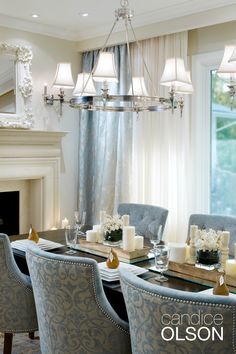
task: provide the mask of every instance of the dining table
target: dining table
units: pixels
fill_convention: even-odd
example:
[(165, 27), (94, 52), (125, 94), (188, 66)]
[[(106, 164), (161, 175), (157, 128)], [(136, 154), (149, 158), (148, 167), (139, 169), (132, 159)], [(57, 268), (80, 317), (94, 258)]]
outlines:
[[(168, 280), (162, 283), (156, 281), (156, 277), (157, 273), (149, 269), (155, 265), (154, 257), (150, 257), (142, 258), (135, 263), (136, 266), (148, 269), (144, 274), (139, 275), (144, 280), (157, 285), (179, 290), (191, 292), (199, 292), (205, 290), (214, 285), (211, 281), (203, 281), (193, 276), (182, 276), (173, 271), (168, 270), (164, 273), (168, 276)], [(110, 304), (122, 319), (127, 321), (128, 319), (124, 300), (119, 280), (113, 281), (108, 281), (102, 280), (104, 291)], [(53, 230), (38, 232), (40, 238), (41, 238), (62, 244), (64, 246), (50, 250), (50, 252), (71, 256), (67, 253), (68, 249), (65, 240), (65, 229), (56, 229), (58, 230)], [(23, 273), (29, 275), (29, 272), (26, 260), (25, 251), (17, 249), (13, 247), (13, 251), (14, 257), (19, 268)], [(106, 261), (106, 257), (101, 256), (89, 253), (79, 250), (74, 250), (76, 251), (72, 256), (92, 258), (98, 262), (98, 263)], [(22, 234), (10, 236), (10, 241), (12, 241), (27, 239), (28, 234)]]

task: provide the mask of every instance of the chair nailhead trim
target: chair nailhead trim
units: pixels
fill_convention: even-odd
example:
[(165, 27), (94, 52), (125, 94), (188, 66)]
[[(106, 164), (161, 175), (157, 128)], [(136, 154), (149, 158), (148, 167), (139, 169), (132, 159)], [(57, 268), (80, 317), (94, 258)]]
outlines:
[[(4, 249), (6, 256), (6, 262), (8, 270), (10, 274), (18, 284), (23, 285), (25, 291), (30, 293), (33, 293), (32, 288), (31, 288), (27, 285), (12, 271), (11, 267), (11, 263), (10, 263), (8, 258), (7, 256), (7, 252), (6, 241), (4, 240), (2, 241)], [(19, 271), (20, 273), (20, 270)]]
[[(99, 308), (102, 312), (118, 329), (122, 330), (125, 334), (129, 334), (129, 331), (128, 331), (115, 322), (112, 318), (104, 309), (101, 305), (97, 297), (97, 295), (95, 289), (95, 279), (94, 266), (89, 264), (83, 263), (74, 262), (69, 260), (67, 261), (58, 260), (45, 258), (45, 257), (41, 255), (37, 255), (38, 258), (49, 260), (55, 262), (66, 264), (69, 264), (83, 266), (91, 269), (92, 271), (92, 287), (94, 292), (95, 300)], [(30, 249), (29, 251), (27, 252), (33, 256), (35, 256), (36, 255), (32, 253)]]
[(136, 286), (130, 283), (126, 280), (122, 279), (122, 282), (126, 284), (126, 286), (130, 287), (143, 293), (159, 298), (163, 300), (170, 300), (175, 302), (179, 302), (187, 304), (193, 304), (203, 306), (218, 307), (222, 307), (233, 310), (232, 311), (232, 320), (233, 324), (232, 333), (232, 341), (233, 353), (236, 353), (235, 333), (235, 318), (236, 320), (235, 306), (223, 304), (217, 304), (213, 303), (201, 302), (189, 300), (176, 299), (172, 297), (165, 296), (150, 292), (146, 290), (139, 288)]

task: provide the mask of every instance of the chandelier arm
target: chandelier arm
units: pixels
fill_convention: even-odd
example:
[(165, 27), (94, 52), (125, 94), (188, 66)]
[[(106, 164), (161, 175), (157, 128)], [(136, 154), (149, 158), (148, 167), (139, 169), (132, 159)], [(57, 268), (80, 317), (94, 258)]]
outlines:
[(131, 61), (130, 48), (128, 34), (128, 28), (127, 19), (125, 22), (126, 37), (126, 41), (128, 57), (128, 62), (129, 72), (131, 80), (131, 88), (132, 94), (134, 97), (134, 90), (132, 76), (132, 66)]
[(103, 52), (106, 47), (112, 33), (116, 25), (119, 20), (118, 18), (115, 18), (115, 20), (111, 29), (108, 35), (102, 48), (100, 51), (101, 52)]
[(144, 67), (145, 67), (149, 80), (150, 80), (154, 95), (157, 96), (157, 92), (152, 80), (151, 76), (146, 63), (144, 59), (143, 51), (141, 46), (140, 43), (137, 38), (133, 27), (131, 21), (129, 21), (130, 27), (132, 31), (134, 38), (135, 41), (141, 54), (142, 59)]

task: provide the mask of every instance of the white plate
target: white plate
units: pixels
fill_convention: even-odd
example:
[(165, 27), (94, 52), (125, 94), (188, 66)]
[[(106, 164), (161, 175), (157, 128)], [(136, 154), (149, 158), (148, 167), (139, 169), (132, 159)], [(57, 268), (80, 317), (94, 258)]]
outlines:
[[(51, 250), (63, 247), (65, 246), (63, 244), (40, 238), (39, 237), (39, 241), (37, 244), (38, 247), (43, 250)], [(26, 251), (28, 243), (28, 239), (22, 239), (24, 240), (19, 240), (11, 242), (11, 244), (12, 248), (17, 249), (22, 251)]]
[(111, 282), (112, 281), (117, 281), (120, 279), (119, 274), (119, 270), (121, 269), (129, 271), (136, 275), (144, 274), (144, 273), (148, 272), (148, 269), (143, 268), (133, 265), (124, 263), (120, 263), (118, 268), (114, 269), (111, 269), (107, 267), (106, 262), (101, 262), (103, 263), (98, 263), (98, 265), (101, 277), (103, 280)]

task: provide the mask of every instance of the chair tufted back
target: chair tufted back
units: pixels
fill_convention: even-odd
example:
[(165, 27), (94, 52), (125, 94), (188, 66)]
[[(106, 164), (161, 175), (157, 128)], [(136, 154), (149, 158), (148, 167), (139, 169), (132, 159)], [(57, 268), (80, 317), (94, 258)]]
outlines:
[(31, 285), (30, 278), (22, 273), (20, 271), (15, 262), (10, 242), (8, 236), (5, 234), (0, 234), (0, 332), (10, 333), (31, 332), (36, 331), (38, 327), (35, 306), (32, 288)]
[(199, 229), (207, 229), (211, 228), (215, 230), (228, 231), (230, 232), (229, 253), (232, 256), (234, 256), (234, 243), (236, 243), (236, 217), (224, 216), (215, 215), (201, 214), (192, 214), (189, 219), (188, 234), (187, 241), (189, 240), (190, 234), (189, 236), (190, 225), (197, 225)]
[[(186, 292), (168, 288), (150, 283), (128, 272), (121, 271), (120, 273), (122, 290), (126, 305), (129, 320), (132, 350), (132, 353), (139, 354), (155, 354), (160, 353), (171, 354), (175, 353), (192, 354), (208, 353), (223, 354), (236, 353), (236, 340), (235, 336), (236, 316), (236, 299), (230, 297), (216, 296), (197, 293)], [(215, 333), (213, 338), (212, 333), (216, 331), (221, 337), (219, 338)], [(188, 335), (188, 330), (195, 334), (195, 339), (192, 334)], [(215, 323), (211, 324), (214, 315)], [(206, 337), (210, 334), (209, 340)]]
[(96, 261), (91, 259), (52, 254), (39, 250), (37, 246), (31, 245), (26, 254), (27, 261), (34, 291), (39, 324), (40, 342), (42, 354), (81, 354), (89, 354), (93, 353), (108, 354), (112, 353), (117, 354), (131, 354), (128, 324), (120, 319), (108, 302), (103, 289)]
[(152, 234), (157, 235), (159, 227), (161, 224), (163, 227), (162, 234), (165, 227), (166, 221), (168, 214), (168, 210), (161, 207), (149, 205), (142, 204), (122, 203), (118, 206), (118, 215), (130, 214), (130, 225), (135, 226), (137, 233), (150, 239)]

